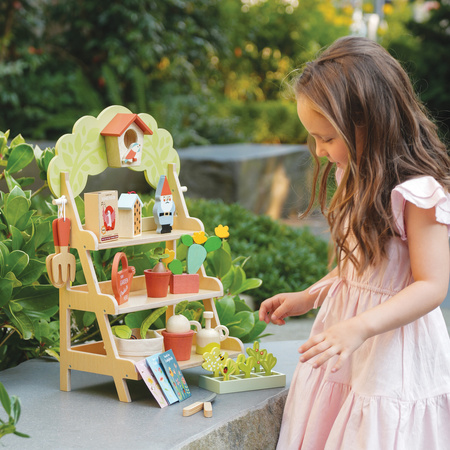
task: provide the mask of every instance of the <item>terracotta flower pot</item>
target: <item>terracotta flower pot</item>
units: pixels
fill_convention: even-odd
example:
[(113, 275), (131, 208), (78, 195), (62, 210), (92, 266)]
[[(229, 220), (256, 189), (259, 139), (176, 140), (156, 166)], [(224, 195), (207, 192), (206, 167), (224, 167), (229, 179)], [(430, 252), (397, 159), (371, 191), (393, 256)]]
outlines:
[(160, 298), (168, 296), (168, 290), (170, 279), (171, 273), (170, 269), (165, 272), (154, 272), (150, 269), (146, 269), (144, 272), (148, 297), (156, 298)]
[(164, 347), (167, 352), (171, 348), (177, 361), (185, 361), (190, 359), (191, 355), (192, 345), (194, 332), (193, 330), (183, 333), (170, 333), (165, 330), (164, 329), (161, 333), (164, 339)]
[(170, 280), (170, 292), (173, 294), (199, 293), (199, 274), (187, 274), (172, 274)]

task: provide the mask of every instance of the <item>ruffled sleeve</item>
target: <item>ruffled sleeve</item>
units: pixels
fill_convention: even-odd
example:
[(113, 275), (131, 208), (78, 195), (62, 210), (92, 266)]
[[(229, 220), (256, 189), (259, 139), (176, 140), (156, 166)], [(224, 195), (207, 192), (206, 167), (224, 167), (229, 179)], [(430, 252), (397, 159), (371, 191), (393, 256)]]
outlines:
[(391, 194), (392, 207), (395, 223), (400, 234), (402, 240), (406, 240), (406, 229), (404, 219), (404, 215), (406, 200), (421, 208), (426, 209), (435, 208), (436, 220), (440, 223), (447, 225), (449, 237), (450, 235), (450, 194), (446, 192), (442, 186), (433, 178), (429, 176), (425, 176), (409, 180), (395, 187)]

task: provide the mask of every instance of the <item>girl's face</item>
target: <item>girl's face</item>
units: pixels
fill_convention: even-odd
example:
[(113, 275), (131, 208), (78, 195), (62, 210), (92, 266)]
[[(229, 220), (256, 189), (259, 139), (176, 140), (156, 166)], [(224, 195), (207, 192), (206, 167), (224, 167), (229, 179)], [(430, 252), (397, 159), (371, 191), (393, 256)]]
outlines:
[(344, 169), (348, 163), (349, 155), (347, 147), (344, 141), (330, 122), (321, 114), (314, 109), (312, 104), (306, 97), (299, 95), (297, 101), (297, 111), (300, 120), (310, 135), (314, 138), (316, 146), (316, 153), (318, 157), (327, 157), (330, 162), (336, 163), (337, 167)]

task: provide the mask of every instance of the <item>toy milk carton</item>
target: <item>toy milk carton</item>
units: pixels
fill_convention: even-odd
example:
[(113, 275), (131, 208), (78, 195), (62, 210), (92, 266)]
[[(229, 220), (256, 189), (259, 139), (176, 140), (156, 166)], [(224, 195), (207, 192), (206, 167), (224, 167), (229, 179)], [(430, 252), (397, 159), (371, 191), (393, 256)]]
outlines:
[(118, 191), (112, 190), (105, 190), (84, 194), (85, 210), (85, 229), (95, 233), (100, 243), (118, 239)]

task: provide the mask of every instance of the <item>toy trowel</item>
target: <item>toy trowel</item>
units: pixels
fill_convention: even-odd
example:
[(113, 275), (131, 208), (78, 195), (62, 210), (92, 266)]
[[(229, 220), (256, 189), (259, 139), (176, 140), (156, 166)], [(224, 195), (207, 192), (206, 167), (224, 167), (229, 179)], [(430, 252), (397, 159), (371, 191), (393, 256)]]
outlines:
[(215, 399), (217, 394), (213, 393), (208, 397), (201, 401), (195, 402), (188, 406), (183, 409), (183, 416), (187, 417), (192, 415), (203, 409), (205, 417), (212, 417), (212, 403)]

